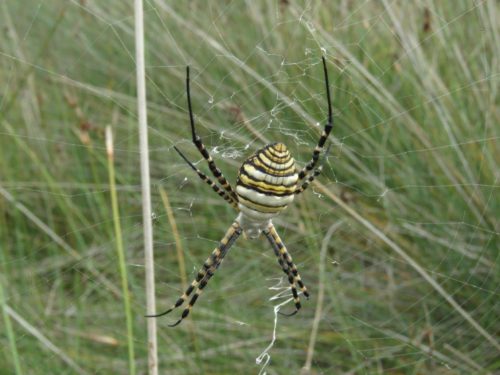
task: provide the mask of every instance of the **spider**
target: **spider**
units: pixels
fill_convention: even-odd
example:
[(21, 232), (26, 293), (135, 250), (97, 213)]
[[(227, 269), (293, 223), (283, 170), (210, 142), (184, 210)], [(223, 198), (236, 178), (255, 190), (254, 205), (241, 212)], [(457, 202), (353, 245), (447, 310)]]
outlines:
[(210, 171), (217, 180), (218, 184), (200, 170), (174, 145), (175, 150), (198, 175), (205, 182), (220, 196), (238, 211), (238, 215), (218, 245), (207, 259), (190, 285), (172, 307), (161, 313), (145, 316), (156, 318), (167, 314), (179, 307), (192, 295), (179, 320), (168, 326), (173, 327), (181, 323), (189, 314), (203, 290), (220, 265), (231, 247), (242, 233), (247, 237), (253, 239), (258, 238), (262, 232), (270, 243), (281, 267), (289, 282), (296, 310), (291, 313), (282, 315), (292, 316), (297, 313), (301, 307), (297, 286), (308, 300), (309, 294), (290, 255), (272, 223), (272, 218), (276, 216), (292, 202), (295, 196), (305, 191), (311, 183), (322, 171), (322, 163), (316, 168), (322, 150), (333, 126), (333, 120), (327, 68), (325, 58), (322, 57), (324, 75), (328, 105), (328, 119), (317, 145), (313, 151), (312, 158), (301, 170), (296, 165), (286, 146), (282, 143), (271, 143), (260, 149), (244, 161), (239, 171), (235, 190), (229, 183), (215, 163), (196, 132), (190, 94), (190, 86), (189, 65), (186, 69), (186, 85), (188, 106), (192, 137), (192, 141), (208, 164)]

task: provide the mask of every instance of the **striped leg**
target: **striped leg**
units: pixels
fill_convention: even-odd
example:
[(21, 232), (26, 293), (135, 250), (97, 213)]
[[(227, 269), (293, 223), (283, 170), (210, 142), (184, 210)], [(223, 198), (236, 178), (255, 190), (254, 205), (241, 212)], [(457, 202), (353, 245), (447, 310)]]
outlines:
[(322, 172), (322, 167), (320, 167), (316, 169), (315, 168), (314, 172), (307, 177), (306, 181), (303, 182), (301, 186), (294, 191), (294, 195), (295, 193), (296, 195), (301, 193), (307, 189), (312, 181)]
[(306, 190), (309, 186), (315, 179), (316, 177), (320, 175), (323, 169), (323, 166), (327, 156), (330, 150), (331, 144), (330, 144), (327, 149), (324, 155), (323, 160), (320, 166), (314, 170), (314, 172), (308, 176), (301, 186), (294, 191), (294, 194), (299, 194)]
[(184, 303), (195, 290), (195, 293), (188, 304), (181, 317), (172, 327), (178, 325), (184, 318), (188, 316), (191, 309), (204, 288), (219, 266), (222, 260), (236, 240), (241, 235), (242, 231), (240, 225), (236, 222), (234, 222), (224, 236), (218, 245), (207, 259), (191, 284), (171, 308), (162, 313), (150, 315), (146, 315), (146, 317), (159, 317), (167, 314)]
[(226, 192), (237, 202), (238, 200), (237, 196), (219, 168), (216, 166), (215, 162), (210, 155), (206, 149), (200, 138), (196, 133), (193, 113), (192, 108), (190, 92), (190, 74), (189, 65), (186, 68), (186, 85), (188, 105), (189, 113), (192, 135), (192, 140), (195, 145), (203, 157), (207, 162), (210, 170), (219, 183)]
[(278, 259), (278, 261), (283, 271), (287, 276), (289, 282), (291, 286), (291, 289), (296, 309), (292, 313), (288, 314), (283, 313), (279, 312), (280, 314), (290, 316), (294, 315), (298, 312), (301, 307), (300, 300), (298, 296), (296, 285), (293, 275), (290, 270), (287, 264), (282, 257), (280, 253), (279, 247), (275, 240), (269, 231), (264, 231), (265, 236), (267, 237), (272, 246), (274, 252)]
[(239, 228), (238, 230), (228, 243), (221, 251), (220, 255), (217, 260), (210, 268), (207, 272), (204, 278), (202, 279), (187, 306), (182, 312), (181, 317), (178, 321), (174, 323), (169, 325), (169, 327), (174, 327), (181, 323), (189, 314), (197, 300), (202, 293), (208, 282), (215, 273), (216, 270), (218, 269), (227, 253), (234, 242), (243, 231)]
[[(293, 279), (292, 287), (295, 284), (297, 284), (304, 295), (308, 300), (309, 296), (307, 289), (303, 283), (296, 266), (293, 262), (292, 258), (288, 252), (284, 244), (278, 234), (272, 222), (265, 233), (269, 233), (269, 235), (266, 235), (274, 249), (276, 248), (283, 262), (285, 262), (288, 267), (288, 272), (292, 275)], [(294, 296), (294, 300), (297, 310), (300, 308), (300, 303), (299, 298)], [(293, 294), (293, 287), (292, 292)]]
[(156, 314), (150, 315), (145, 316), (154, 318), (159, 317), (166, 315), (172, 311), (176, 308), (182, 305), (205, 277), (207, 273), (207, 271), (211, 268), (213, 264), (217, 262), (221, 252), (220, 246), (213, 251), (211, 255), (207, 258), (202, 267), (198, 272), (196, 277), (190, 285), (182, 295), (178, 299), (173, 306), (164, 312)]
[(328, 75), (325, 58), (322, 57), (323, 66), (325, 81), (327, 97), (328, 105), (328, 121), (324, 128), (324, 129), (316, 147), (313, 152), (312, 158), (304, 167), (299, 173), (299, 180), (304, 179), (309, 172), (314, 169), (319, 159), (320, 152), (321, 152), (328, 137), (333, 127), (333, 120), (331, 100), (329, 85)]
[(238, 208), (236, 201), (225, 191), (223, 190), (207, 176), (202, 172), (188, 160), (184, 154), (174, 145), (174, 148), (179, 154), (188, 164), (198, 175), (203, 181), (210, 185), (213, 190), (220, 196), (229, 203), (236, 209)]

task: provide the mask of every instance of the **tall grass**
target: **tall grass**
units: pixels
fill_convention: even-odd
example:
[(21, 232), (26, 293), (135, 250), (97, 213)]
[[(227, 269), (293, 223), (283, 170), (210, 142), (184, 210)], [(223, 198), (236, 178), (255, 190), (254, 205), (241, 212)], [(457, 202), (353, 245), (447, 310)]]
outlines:
[[(156, 303), (154, 273), (154, 257), (151, 198), (151, 182), (149, 156), (149, 142), (147, 112), (147, 101), (145, 63), (145, 56), (144, 11), (143, 0), (134, 0), (134, 22), (136, 77), (137, 85), (137, 104), (139, 139), (142, 208), (143, 218), (144, 258), (145, 281), (146, 303), (148, 315), (156, 313)], [(150, 318), (147, 322), (148, 373), (152, 375), (158, 375), (158, 360), (157, 327), (156, 320)]]
[(135, 375), (136, 371), (134, 349), (134, 339), (133, 324), (131, 306), (131, 300), (129, 290), (128, 274), (124, 252), (123, 237), (120, 220), (121, 221), (116, 188), (114, 161), (114, 150), (112, 130), (108, 124), (105, 131), (106, 143), (106, 150), (108, 161), (109, 187), (114, 225), (114, 231), (119, 269), (120, 271), (121, 286), (123, 297), (124, 312), (126, 317), (127, 341), (128, 350), (129, 372), (131, 375)]
[[(498, 373), (498, 289), (499, 275), (498, 228), (498, 168), (500, 48), (500, 7), (496, 1), (388, 2), (170, 2), (155, 0), (145, 6), (146, 75), (157, 303), (159, 309), (170, 306), (181, 293), (186, 281), (178, 262), (185, 265), (187, 283), (235, 217), (235, 212), (207, 188), (172, 150), (174, 143), (196, 163), (201, 159), (190, 139), (184, 81), (185, 65), (191, 65), (193, 106), (200, 134), (228, 179), (234, 183), (239, 164), (255, 150), (270, 141), (285, 141), (299, 164), (308, 162), (327, 115), (320, 57), (325, 54), (330, 71), (335, 120), (331, 152), (319, 181), (275, 222), (313, 296), (295, 317), (278, 319), (267, 374), (296, 373), (353, 374)], [(12, 328), (0, 329), (0, 372), (47, 373), (80, 371), (84, 373), (129, 373), (125, 318), (110, 204), (104, 128), (111, 123), (115, 132), (115, 178), (131, 296), (137, 373), (147, 370), (146, 306), (136, 100), (133, 9), (126, 1), (88, 2), (4, 2), (0, 17), (5, 35), (0, 42), (0, 241), (3, 300)], [(268, 300), (287, 285), (265, 240), (246, 241), (242, 239), (233, 247), (185, 323), (173, 330), (167, 327), (178, 315), (157, 320), (159, 374), (259, 373), (254, 359), (271, 343), (274, 327), (274, 305), (284, 300)], [(162, 189), (168, 193), (168, 204), (164, 204)], [(328, 230), (342, 221), (332, 236)]]
[(9, 346), (13, 372), (17, 375), (23, 374), (22, 373), (19, 356), (16, 343), (15, 335), (12, 326), (11, 319), (8, 313), (8, 306), (6, 302), (6, 298), (4, 289), (3, 280), (0, 280), (0, 302), (2, 309), (2, 313), (4, 325), (4, 330), (6, 337), (6, 341), (8, 341)]

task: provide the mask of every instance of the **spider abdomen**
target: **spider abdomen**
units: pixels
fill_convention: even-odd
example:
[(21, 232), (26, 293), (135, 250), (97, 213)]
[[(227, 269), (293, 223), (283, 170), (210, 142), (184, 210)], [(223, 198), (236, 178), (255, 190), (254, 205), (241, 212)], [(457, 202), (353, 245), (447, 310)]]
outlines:
[(245, 161), (242, 165), (239, 172), (237, 181), (236, 190), (239, 200), (238, 205), (242, 213), (250, 217), (255, 220), (267, 220), (277, 215), (293, 201), (297, 183), (298, 177), (294, 161), (285, 145), (281, 143), (270, 144), (259, 150)]

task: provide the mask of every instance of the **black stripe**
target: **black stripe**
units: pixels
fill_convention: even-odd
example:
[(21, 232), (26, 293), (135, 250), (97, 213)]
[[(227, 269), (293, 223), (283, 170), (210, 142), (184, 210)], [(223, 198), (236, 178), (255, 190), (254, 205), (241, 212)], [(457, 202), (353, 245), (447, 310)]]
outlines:
[(327, 136), (322, 136), (319, 141), (318, 144), (319, 147), (323, 147), (327, 138)]
[[(291, 190), (291, 192), (279, 192), (265, 191), (260, 189), (259, 187), (250, 185), (244, 183), (240, 180), (238, 180), (237, 185), (237, 186), (241, 186), (261, 194), (268, 196), (287, 197), (295, 194), (295, 190)], [(246, 199), (244, 195), (243, 197)]]
[[(222, 173), (219, 168), (216, 167), (214, 162), (212, 161), (213, 162), (209, 162), (212, 171), (214, 175), (218, 180), (219, 178), (219, 182), (221, 181), (220, 177), (222, 176)], [(222, 181), (225, 181), (225, 179), (222, 179)]]
[(195, 294), (195, 296), (194, 294), (190, 302), (190, 305), (194, 305), (199, 296), (199, 294)]
[(196, 145), (198, 148), (200, 152), (205, 159), (208, 159), (210, 156), (204, 145), (201, 143), (201, 139), (198, 144), (197, 142)]
[[(291, 172), (287, 174), (276, 174), (265, 171), (263, 168), (257, 165), (253, 162), (253, 159), (249, 159), (242, 165), (249, 164), (255, 168), (256, 169), (265, 174), (275, 177), (288, 177), (292, 176), (296, 174), (296, 171), (294, 170)], [(243, 165), (240, 170), (240, 172), (243, 168)]]
[[(264, 165), (272, 170), (276, 170), (276, 171), (278, 170), (274, 168), (266, 162), (261, 158), (262, 153), (258, 153), (256, 156), (263, 165), (264, 163)], [(281, 163), (277, 163), (277, 162), (275, 163), (279, 165)]]
[[(208, 279), (205, 279), (200, 282), (202, 283), (200, 283), (198, 288), (201, 290), (207, 285), (208, 281)], [(210, 278), (210, 275), (209, 276)]]
[[(262, 163), (271, 169), (275, 171), (281, 171), (281, 169), (278, 169), (270, 165), (261, 158), (261, 154), (265, 156), (263, 152), (259, 153), (256, 156), (261, 162)], [(275, 164), (273, 165), (281, 166), (285, 164), (286, 164), (286, 162), (274, 161), (269, 159), (271, 163)]]
[(239, 182), (238, 180), (237, 186), (241, 186), (257, 192), (268, 196), (287, 197), (291, 195), (294, 195), (296, 189), (291, 189), (290, 192), (286, 192), (277, 191), (270, 189), (261, 188), (261, 187), (249, 184), (247, 184), (240, 180)]
[(290, 155), (290, 153), (288, 150), (284, 151), (280, 151), (275, 148), (275, 147), (276, 146), (271, 144), (262, 149), (262, 151), (264, 150), (268, 150), (272, 153), (278, 157), (283, 157), (277, 154), (279, 153), (283, 153), (287, 154), (284, 156)]
[[(262, 154), (264, 155), (273, 162), (278, 164), (279, 165), (287, 164), (291, 159), (291, 155), (287, 155), (283, 157), (278, 156), (274, 154), (268, 150), (266, 150), (258, 154)], [(278, 159), (276, 160), (271, 160), (273, 159)]]
[[(272, 196), (284, 197), (289, 196), (295, 194), (295, 190), (297, 190), (298, 189), (292, 187), (297, 185), (292, 185), (288, 186), (293, 188), (288, 192), (286, 191), (280, 191), (269, 188), (258, 186), (258, 183), (254, 184), (249, 184), (245, 182), (238, 178), (237, 182), (237, 186), (241, 186), (252, 190), (261, 193), (265, 195)], [(272, 185), (275, 186), (281, 186), (279, 185)]]
[[(297, 184), (296, 182), (288, 183), (290, 184), (278, 183), (278, 184), (270, 182), (263, 180), (258, 180), (253, 176), (248, 173), (243, 169), (241, 170), (240, 171), (240, 175), (244, 175), (248, 177), (249, 179), (258, 183), (262, 182), (267, 184), (269, 185), (276, 186), (287, 187), (285, 188), (296, 186)], [(273, 176), (279, 178), (283, 176)]]
[[(239, 194), (243, 199), (252, 203), (256, 205), (261, 206), (272, 209), (277, 209), (277, 213), (288, 206), (288, 203), (284, 204), (285, 205), (272, 206), (268, 206), (268, 205), (253, 201), (253, 200), (246, 196), (242, 194)], [(270, 213), (268, 212), (259, 211), (257, 212), (266, 213)], [(254, 208), (249, 207), (250, 209), (254, 209), (255, 210)], [(243, 205), (245, 204), (243, 203), (242, 203)]]
[(291, 156), (289, 152), (284, 156), (280, 156), (276, 154), (275, 153), (273, 148), (270, 147), (265, 149), (262, 152), (266, 150), (269, 151), (270, 154), (276, 158), (281, 159), (290, 158)]
[[(281, 171), (281, 169), (276, 168), (271, 165), (270, 165), (261, 158), (261, 155), (263, 155), (267, 157), (262, 151), (260, 154), (259, 152), (256, 156), (262, 163), (271, 169), (277, 171)], [(269, 159), (271, 163), (275, 164), (273, 165), (281, 166), (285, 165), (289, 160), (287, 162), (275, 161)]]

